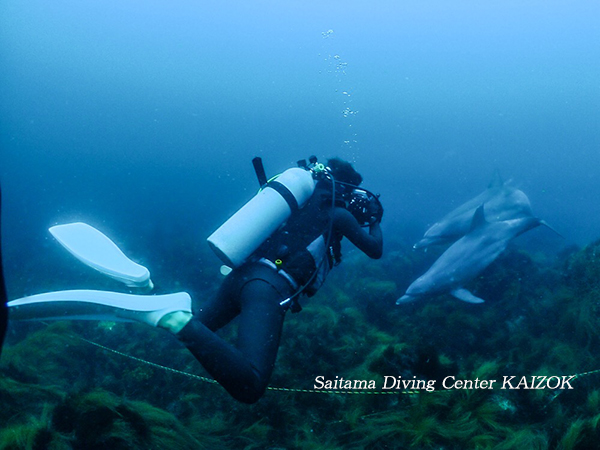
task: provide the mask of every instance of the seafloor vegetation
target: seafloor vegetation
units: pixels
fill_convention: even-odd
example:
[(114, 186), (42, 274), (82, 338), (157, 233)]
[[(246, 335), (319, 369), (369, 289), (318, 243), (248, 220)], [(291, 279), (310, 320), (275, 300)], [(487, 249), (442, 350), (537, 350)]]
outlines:
[[(0, 449), (324, 449), (591, 449), (600, 443), (600, 375), (588, 374), (576, 378), (571, 391), (535, 390), (442, 390), (439, 381), (450, 374), (458, 379), (500, 379), (505, 375), (571, 375), (600, 369), (600, 241), (583, 248), (566, 251), (554, 259), (510, 249), (469, 286), (487, 302), (482, 305), (465, 304), (445, 295), (419, 304), (394, 307), (394, 300), (436, 255), (413, 251), (402, 245), (389, 244), (384, 258), (374, 262), (349, 253), (342, 268), (335, 270), (326, 286), (299, 314), (288, 317), (272, 386), (299, 389), (312, 389), (316, 377), (376, 380), (379, 388), (385, 375), (438, 381), (436, 391), (414, 394), (364, 395), (269, 391), (259, 403), (249, 406), (234, 402), (220, 387), (111, 353), (81, 339), (88, 339), (127, 354), (202, 376), (202, 368), (178, 343), (163, 332), (134, 324), (56, 322), (52, 324), (13, 324), (0, 367)], [(207, 274), (202, 282), (207, 293), (216, 288)], [(177, 281), (184, 287), (193, 277)]]

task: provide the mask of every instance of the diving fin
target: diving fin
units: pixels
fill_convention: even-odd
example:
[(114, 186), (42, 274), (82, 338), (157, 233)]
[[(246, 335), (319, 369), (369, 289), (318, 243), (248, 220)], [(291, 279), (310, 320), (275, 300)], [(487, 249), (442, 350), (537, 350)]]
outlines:
[(114, 242), (101, 232), (88, 224), (77, 222), (68, 224), (53, 226), (49, 230), (59, 243), (78, 259), (85, 264), (114, 279), (124, 283), (130, 287), (153, 289), (149, 269), (134, 262), (123, 253)]
[(154, 326), (166, 315), (178, 311), (191, 312), (191, 298), (188, 293), (183, 292), (161, 295), (137, 295), (95, 290), (67, 290), (38, 294), (8, 302), (11, 320), (99, 320), (133, 322), (139, 322)]

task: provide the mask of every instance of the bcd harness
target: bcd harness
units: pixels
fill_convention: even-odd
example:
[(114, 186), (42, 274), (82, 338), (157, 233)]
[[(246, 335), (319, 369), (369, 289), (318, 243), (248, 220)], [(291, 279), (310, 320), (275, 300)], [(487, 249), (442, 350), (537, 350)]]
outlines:
[(351, 212), (362, 228), (371, 225), (373, 218), (380, 221), (383, 210), (376, 194), (350, 184), (336, 181), (330, 171), (322, 164), (318, 163), (316, 156), (311, 156), (308, 163), (304, 160), (297, 161), (299, 167), (311, 172), (316, 183), (314, 191), (306, 204), (301, 208), (287, 187), (278, 182), (276, 176), (268, 181), (260, 158), (253, 158), (253, 163), (261, 189), (270, 188), (276, 191), (287, 202), (292, 214), (254, 253), (254, 259), (273, 268), (287, 280), (295, 291), (294, 295), (280, 303), (285, 306), (290, 305), (293, 312), (299, 312), (301, 308), (297, 300), (301, 294), (313, 296), (321, 286), (331, 268), (341, 262), (341, 241), (343, 236), (335, 232), (333, 225), (334, 207), (343, 207)]
[[(317, 186), (315, 192), (309, 201), (304, 207), (293, 212), (289, 220), (278, 230), (257, 250), (256, 254), (259, 262), (272, 268), (287, 280), (294, 290), (294, 294), (282, 302), (282, 306), (289, 306), (292, 312), (300, 312), (299, 298), (301, 294), (313, 296), (324, 282), (327, 275), (333, 266), (338, 263), (341, 253), (339, 252), (341, 236), (333, 236), (332, 202), (329, 191), (326, 186)], [(336, 246), (338, 251), (333, 252)]]

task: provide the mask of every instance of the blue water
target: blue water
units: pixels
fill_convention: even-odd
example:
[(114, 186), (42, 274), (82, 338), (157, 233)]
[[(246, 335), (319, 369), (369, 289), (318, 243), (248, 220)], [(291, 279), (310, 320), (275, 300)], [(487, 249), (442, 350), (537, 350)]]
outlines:
[(76, 1), (4, 0), (0, 5), (0, 179), (4, 193), (3, 240), (10, 297), (41, 290), (50, 280), (38, 270), (52, 266), (55, 245), (46, 230), (51, 225), (81, 219), (101, 228), (138, 257), (152, 257), (154, 266), (184, 253), (201, 267), (218, 267), (218, 260), (208, 252), (204, 239), (255, 192), (257, 185), (250, 161), (255, 154), (263, 157), (268, 174), (275, 174), (309, 156), (339, 156), (353, 161), (370, 189), (380, 193), (386, 211), (383, 226), (387, 242), (415, 243), (429, 224), (485, 188), (496, 170), (528, 194), (535, 212), (565, 235), (562, 241), (543, 228), (530, 232), (538, 246), (551, 249), (572, 243), (583, 245), (600, 237), (600, 25), (600, 4), (593, 1), (562, 2), (330, 1), (241, 2)]

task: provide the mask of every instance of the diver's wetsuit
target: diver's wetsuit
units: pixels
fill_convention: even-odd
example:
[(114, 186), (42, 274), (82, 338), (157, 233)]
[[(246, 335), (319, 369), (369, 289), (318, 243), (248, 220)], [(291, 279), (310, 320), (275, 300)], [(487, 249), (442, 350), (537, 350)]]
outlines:
[[(279, 304), (294, 294), (295, 290), (287, 280), (272, 268), (259, 262), (250, 262), (236, 269), (225, 279), (217, 296), (197, 313), (177, 336), (205, 368), (235, 399), (247, 403), (256, 402), (264, 393), (273, 370), (279, 345), (284, 316), (287, 308)], [(371, 258), (380, 258), (382, 251), (382, 234), (378, 223), (370, 227), (369, 233), (364, 231), (353, 216), (345, 209), (336, 207), (333, 211), (333, 232), (346, 237), (361, 250)], [(240, 315), (237, 344), (235, 348), (213, 333)]]
[[(177, 336), (212, 376), (237, 400), (247, 403), (253, 403), (261, 397), (266, 388), (275, 363), (286, 307), (280, 306), (280, 302), (293, 294), (293, 290), (289, 283), (273, 269), (256, 262), (247, 264), (232, 272), (224, 281), (217, 296), (210, 303), (199, 310)], [(240, 316), (236, 348), (232, 346), (214, 333), (238, 315)]]

